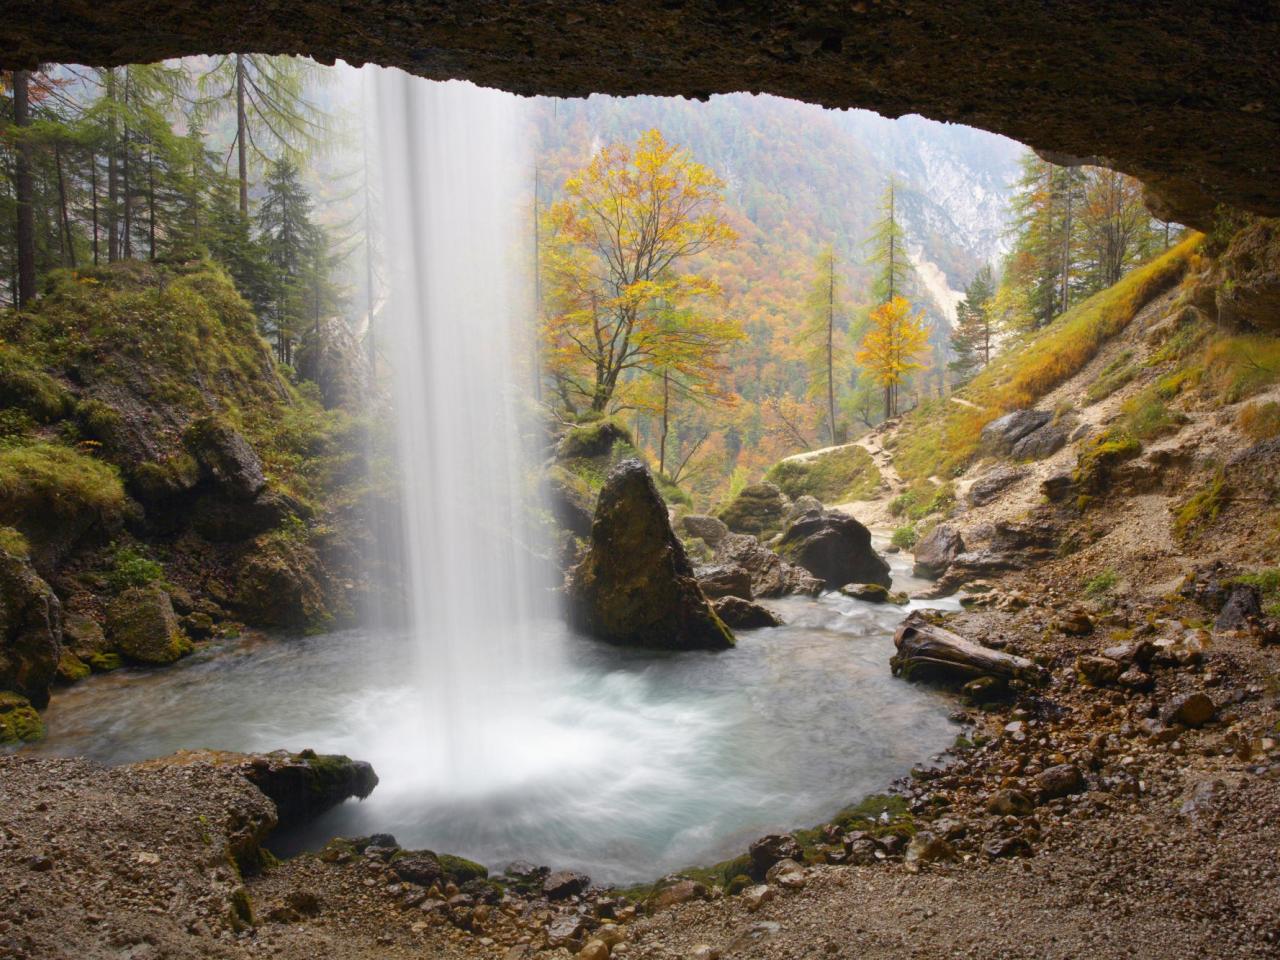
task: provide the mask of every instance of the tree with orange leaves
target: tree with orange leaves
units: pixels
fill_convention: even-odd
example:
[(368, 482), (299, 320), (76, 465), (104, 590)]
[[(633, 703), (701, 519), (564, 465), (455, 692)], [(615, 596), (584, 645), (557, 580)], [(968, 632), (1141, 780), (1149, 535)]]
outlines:
[(870, 316), (870, 325), (855, 359), (884, 391), (884, 413), (886, 420), (898, 413), (898, 389), (910, 372), (925, 366), (918, 359), (928, 348), (929, 333), (923, 310), (912, 316), (910, 303), (902, 295), (896, 297), (873, 310)]
[(542, 261), (548, 302), (542, 329), (544, 354), (561, 402), (573, 413), (583, 407), (598, 413), (634, 406), (661, 412), (665, 424), (673, 396), (718, 397), (725, 349), (742, 335), (738, 326), (714, 311), (719, 290), (713, 281), (687, 269), (689, 259), (710, 248), (732, 243), (736, 236), (724, 218), (722, 182), (713, 172), (664, 139), (658, 130), (649, 130), (632, 146), (618, 143), (604, 148), (564, 184), (564, 196), (545, 213), (545, 232), (551, 239)]

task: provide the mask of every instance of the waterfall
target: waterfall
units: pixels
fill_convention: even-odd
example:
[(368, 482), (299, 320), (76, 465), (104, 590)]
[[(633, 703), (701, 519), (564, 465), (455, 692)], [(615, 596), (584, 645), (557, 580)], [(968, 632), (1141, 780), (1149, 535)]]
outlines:
[(389, 291), (382, 336), (394, 387), (402, 507), (399, 518), (408, 593), (409, 648), (405, 658), (415, 702), (403, 704), (403, 722), (390, 730), (416, 781), (456, 793), (489, 787), (496, 768), (509, 762), (509, 746), (537, 665), (532, 617), (540, 586), (533, 557), (534, 541), (517, 360), (530, 331), (527, 250), (519, 240), (527, 237), (532, 161), (519, 98), (460, 82), (430, 83), (393, 70), (365, 69), (366, 81), (373, 84), (381, 185), (381, 237)]

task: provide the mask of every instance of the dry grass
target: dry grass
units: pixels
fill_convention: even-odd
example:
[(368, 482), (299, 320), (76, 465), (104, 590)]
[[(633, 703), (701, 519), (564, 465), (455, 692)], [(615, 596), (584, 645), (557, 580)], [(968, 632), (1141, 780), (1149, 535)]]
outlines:
[(900, 432), (894, 460), (899, 473), (908, 478), (955, 476), (966, 468), (977, 452), (982, 427), (1005, 412), (1030, 407), (1078, 372), (1093, 358), (1108, 340), (1122, 332), (1144, 306), (1179, 280), (1203, 238), (1195, 233), (1159, 257), (1126, 275), (1115, 285), (1074, 306), (1046, 328), (1025, 335), (956, 394), (974, 407), (934, 400), (912, 411)]

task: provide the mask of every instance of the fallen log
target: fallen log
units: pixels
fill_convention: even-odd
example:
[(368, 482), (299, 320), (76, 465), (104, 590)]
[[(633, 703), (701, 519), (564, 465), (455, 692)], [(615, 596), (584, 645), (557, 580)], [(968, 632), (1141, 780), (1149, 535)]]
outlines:
[(1028, 659), (982, 646), (929, 621), (923, 611), (915, 611), (904, 620), (896, 632), (894, 641), (897, 652), (890, 661), (893, 674), (908, 680), (932, 679), (952, 683), (964, 683), (980, 677), (992, 677), (1003, 682), (1019, 680), (1037, 685), (1044, 677), (1043, 669)]

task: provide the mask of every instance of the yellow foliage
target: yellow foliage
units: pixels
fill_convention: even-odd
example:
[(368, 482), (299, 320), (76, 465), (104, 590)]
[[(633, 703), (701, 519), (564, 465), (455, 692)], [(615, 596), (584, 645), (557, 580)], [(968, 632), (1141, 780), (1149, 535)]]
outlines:
[(890, 412), (897, 389), (911, 371), (924, 368), (920, 358), (928, 348), (928, 328), (923, 310), (912, 316), (910, 303), (904, 297), (898, 296), (873, 310), (870, 315), (869, 326), (855, 360), (872, 379), (886, 390), (886, 413)]

